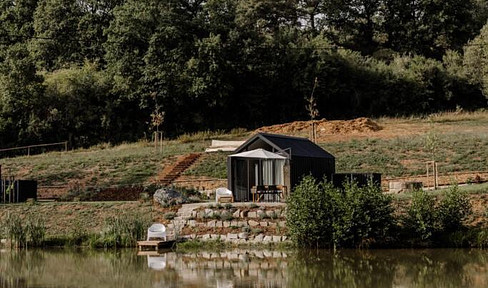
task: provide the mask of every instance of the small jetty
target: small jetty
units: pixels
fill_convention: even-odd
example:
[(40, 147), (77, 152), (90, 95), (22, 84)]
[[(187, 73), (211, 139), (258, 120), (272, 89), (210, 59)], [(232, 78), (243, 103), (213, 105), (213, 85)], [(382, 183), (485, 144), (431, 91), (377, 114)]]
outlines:
[(154, 240), (150, 241), (138, 241), (137, 243), (139, 252), (140, 251), (156, 251), (160, 249), (168, 248), (172, 248), (173, 246), (176, 242), (176, 240), (161, 241), (159, 240)]

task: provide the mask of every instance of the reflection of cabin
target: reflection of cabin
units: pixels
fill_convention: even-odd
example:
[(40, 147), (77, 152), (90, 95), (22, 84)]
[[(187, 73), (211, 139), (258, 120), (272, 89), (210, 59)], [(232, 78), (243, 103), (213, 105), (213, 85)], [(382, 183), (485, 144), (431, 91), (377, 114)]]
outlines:
[(228, 175), (228, 188), (233, 192), (235, 201), (249, 201), (256, 200), (255, 196), (261, 192), (269, 192), (269, 195), (261, 195), (267, 200), (278, 201), (287, 195), (295, 185), (299, 184), (303, 176), (311, 175), (318, 179), (322, 179), (325, 175), (329, 180), (335, 171), (335, 158), (316, 144), (305, 138), (287, 136), (262, 133), (257, 133), (234, 151), (236, 152), (229, 156), (227, 161)]

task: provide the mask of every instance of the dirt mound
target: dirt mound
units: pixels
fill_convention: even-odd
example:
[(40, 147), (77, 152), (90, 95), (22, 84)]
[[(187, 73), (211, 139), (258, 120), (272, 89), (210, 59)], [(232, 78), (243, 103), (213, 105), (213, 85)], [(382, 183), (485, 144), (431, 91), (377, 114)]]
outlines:
[[(328, 134), (344, 134), (365, 133), (376, 132), (383, 128), (371, 119), (362, 117), (350, 120), (339, 120), (327, 121), (326, 119), (316, 120), (315, 123), (318, 137)], [(311, 129), (312, 121), (295, 121), (295, 122), (280, 124), (258, 128), (255, 132), (262, 132), (278, 134), (299, 134), (310, 133)]]

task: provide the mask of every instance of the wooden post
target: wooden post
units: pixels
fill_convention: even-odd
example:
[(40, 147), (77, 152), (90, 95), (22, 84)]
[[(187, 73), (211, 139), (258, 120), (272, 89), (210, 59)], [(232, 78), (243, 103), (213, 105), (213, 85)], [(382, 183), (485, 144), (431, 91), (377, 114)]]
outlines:
[(68, 150), (68, 141), (66, 141), (64, 142), (65, 146), (65, 152), (69, 151)]
[(439, 184), (438, 181), (438, 166), (436, 162), (434, 160), (435, 180), (435, 185), (434, 189), (437, 189)]
[(428, 187), (429, 172), (429, 164), (427, 161), (426, 166), (426, 187)]

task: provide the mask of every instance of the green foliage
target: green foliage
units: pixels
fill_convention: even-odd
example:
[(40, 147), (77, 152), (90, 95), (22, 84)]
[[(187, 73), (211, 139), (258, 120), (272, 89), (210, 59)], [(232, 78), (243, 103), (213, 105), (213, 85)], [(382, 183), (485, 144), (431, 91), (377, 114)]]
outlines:
[(145, 239), (146, 234), (146, 230), (150, 225), (150, 218), (138, 215), (123, 215), (125, 216), (111, 217), (107, 219), (102, 233), (96, 237), (92, 237), (89, 244), (93, 247), (115, 248), (128, 247), (134, 247), (136, 242), (136, 241)]
[(332, 201), (333, 187), (329, 184), (319, 184), (312, 176), (307, 176), (294, 189), (287, 201), (287, 225), (291, 239), (296, 243), (306, 246), (323, 246), (330, 245), (333, 241), (334, 206)]
[(463, 236), (464, 227), (463, 222), (472, 212), (467, 191), (460, 190), (457, 186), (453, 186), (445, 190), (440, 201), (436, 201), (435, 197), (428, 192), (421, 190), (413, 192), (411, 204), (407, 207), (407, 212), (404, 218), (404, 228), (412, 235), (416, 235), (413, 237), (414, 243), (418, 238), (422, 241), (431, 241), (436, 240), (442, 242), (449, 243), (456, 247), (463, 247), (469, 244), (476, 245), (473, 240)]
[(31, 216), (22, 218), (15, 214), (8, 214), (3, 225), (0, 226), (1, 235), (5, 235), (7, 239), (9, 239), (15, 247), (21, 248), (34, 247), (38, 247), (43, 246), (46, 232), (45, 221), (38, 216)]
[(365, 187), (359, 187), (353, 183), (348, 183), (343, 191), (334, 187), (329, 183), (318, 183), (311, 177), (305, 177), (292, 193), (287, 203), (287, 227), (292, 240), (299, 245), (327, 247), (332, 245), (340, 247), (357, 247), (368, 246), (377, 242), (386, 240), (394, 223), (390, 197), (384, 195), (379, 188), (371, 184)]
[(438, 214), (439, 219), (441, 227), (445, 232), (449, 232), (458, 230), (463, 227), (463, 221), (470, 215), (471, 211), (471, 205), (467, 192), (460, 190), (457, 185), (455, 185), (445, 191), (442, 199), (439, 205)]
[[(101, 142), (120, 142), (151, 137), (154, 128), (151, 124), (151, 112), (164, 112), (165, 120), (160, 127), (166, 137), (181, 136), (181, 142), (191, 142), (216, 136), (235, 127), (253, 128), (264, 125), (307, 118), (304, 95), (309, 95), (315, 78), (319, 81), (314, 93), (317, 111), (328, 118), (340, 118), (364, 116), (420, 114), (452, 109), (486, 107), (486, 67), (480, 59), (486, 59), (485, 29), (479, 31), (488, 18), (486, 3), (476, 0), (419, 1), (413, 6), (410, 1), (328, 1), (215, 0), (193, 1), (120, 0), (80, 1), (56, 0), (0, 1), (0, 146), (69, 140), (72, 146), (84, 147)], [(216, 167), (211, 174), (221, 176), (221, 167)], [(464, 44), (466, 53), (461, 55)]]
[(7, 217), (5, 225), (5, 233), (12, 242), (16, 247), (21, 247), (23, 248), (27, 246), (27, 234), (22, 219), (16, 215), (9, 214)]
[(359, 187), (354, 183), (347, 183), (343, 191), (334, 194), (334, 202), (336, 213), (334, 216), (333, 229), (334, 244), (341, 247), (367, 247), (377, 241), (385, 241), (394, 225), (393, 210), (391, 204), (392, 198), (382, 193), (381, 188), (372, 184), (372, 183), (365, 187)]
[(423, 241), (427, 241), (431, 240), (437, 228), (436, 224), (437, 218), (437, 211), (435, 205), (435, 198), (423, 190), (418, 190), (413, 192), (412, 202), (408, 208), (404, 221), (404, 225), (407, 231), (411, 231), (415, 235)]

